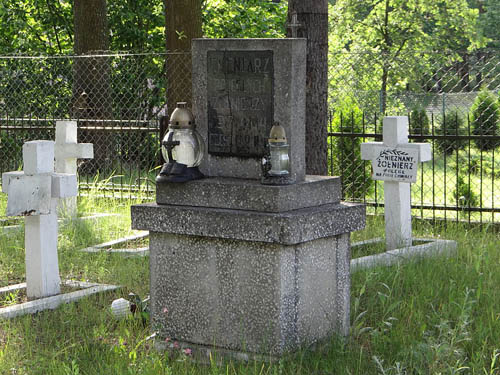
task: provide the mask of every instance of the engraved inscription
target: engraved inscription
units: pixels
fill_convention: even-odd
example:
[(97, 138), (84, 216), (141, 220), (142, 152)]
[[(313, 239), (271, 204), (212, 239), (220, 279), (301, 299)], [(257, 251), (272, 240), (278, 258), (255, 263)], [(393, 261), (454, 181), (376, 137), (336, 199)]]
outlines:
[(262, 157), (265, 152), (267, 140), (273, 121), (273, 51), (208, 51), (207, 56), (208, 137), (208, 150), (209, 154), (245, 157)]

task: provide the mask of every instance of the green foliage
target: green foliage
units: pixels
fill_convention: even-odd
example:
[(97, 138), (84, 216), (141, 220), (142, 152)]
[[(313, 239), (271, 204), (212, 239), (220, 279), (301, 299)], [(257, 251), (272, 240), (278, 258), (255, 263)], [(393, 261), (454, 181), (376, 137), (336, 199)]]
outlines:
[[(478, 10), (469, 8), (465, 0), (441, 0), (437, 2), (433, 0), (389, 0), (385, 1), (371, 0), (365, 1), (337, 0), (334, 5), (330, 6), (329, 65), (336, 68), (331, 75), (330, 96), (336, 98), (355, 91), (357, 96), (363, 96), (363, 110), (390, 110), (389, 104), (390, 93), (410, 89), (414, 91), (429, 90), (427, 86), (436, 76), (436, 68), (461, 59), (456, 50), (471, 50), (484, 46), (485, 42), (477, 33), (477, 24)], [(380, 97), (380, 106), (374, 105), (373, 100)], [(435, 51), (456, 51), (449, 54)]]
[[(497, 98), (492, 92), (483, 89), (477, 96), (470, 110), (472, 133), (477, 136), (494, 136), (498, 134), (500, 111)], [(495, 149), (498, 145), (498, 141), (485, 138), (475, 140), (476, 147), (483, 151), (489, 151)]]
[(1, 0), (0, 5), (0, 25), (2, 25), (0, 32), (0, 50), (3, 54), (8, 53), (41, 54), (62, 54), (71, 50), (73, 41), (72, 1), (66, 0), (26, 0), (22, 1), (12, 0)]
[[(450, 136), (463, 135), (465, 131), (464, 124), (464, 119), (458, 110), (452, 110), (445, 113), (438, 121), (438, 125), (435, 131), (436, 135), (443, 136)], [(465, 142), (454, 139), (436, 138), (435, 144), (440, 152), (449, 155), (461, 149), (465, 146)]]
[(285, 26), (287, 14), (287, 1), (282, 1), (277, 3), (267, 0), (205, 0), (203, 4), (203, 32), (205, 36), (213, 38), (241, 38), (256, 37), (260, 38), (267, 37), (283, 37), (286, 33)]
[(468, 183), (464, 179), (460, 174), (457, 179), (457, 185), (453, 194), (455, 200), (459, 207), (465, 208), (468, 207), (476, 207), (480, 204), (477, 195)]
[[(372, 190), (374, 183), (371, 177), (371, 171), (369, 163), (361, 160), (361, 153), (360, 149), (361, 137), (336, 136), (329, 139), (332, 144), (329, 148), (331, 154), (328, 161), (333, 164), (330, 167), (334, 175), (340, 175), (342, 179), (343, 192), (344, 198), (360, 199)], [(353, 101), (347, 101), (336, 107), (336, 111), (331, 123), (331, 131), (343, 133), (361, 133), (363, 129), (363, 114), (359, 107), (355, 105)]]
[(429, 119), (425, 109), (420, 107), (415, 107), (411, 112), (409, 118), (409, 130), (410, 134), (418, 135), (419, 134), (429, 134), (430, 132)]
[(500, 3), (496, 0), (484, 0), (486, 1), (481, 1), (482, 11), (479, 16), (479, 30), (482, 36), (488, 39), (488, 47), (494, 47), (496, 48), (500, 47), (500, 41), (498, 37), (498, 26), (500, 23)]
[(162, 1), (135, 0), (131, 1), (115, 0), (107, 0), (107, 5), (109, 24), (111, 35), (111, 50), (116, 51), (148, 51), (152, 50), (156, 51), (165, 49), (165, 20)]

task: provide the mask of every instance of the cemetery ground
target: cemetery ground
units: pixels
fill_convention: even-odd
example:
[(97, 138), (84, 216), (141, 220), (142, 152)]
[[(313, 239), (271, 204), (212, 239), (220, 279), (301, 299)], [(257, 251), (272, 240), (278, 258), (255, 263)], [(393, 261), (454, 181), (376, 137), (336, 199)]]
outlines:
[[(130, 235), (130, 205), (137, 201), (104, 199), (92, 194), (79, 200), (79, 209), (82, 213), (105, 212), (120, 214), (88, 221), (66, 221), (61, 224), (59, 236), (59, 253), (61, 278), (122, 285), (120, 290), (90, 297), (55, 309), (0, 322), (0, 374), (319, 374), (423, 374), (446, 373), (495, 374), (500, 371), (500, 309), (499, 272), (500, 252), (498, 236), (491, 228), (473, 229), (453, 223), (446, 227), (432, 226), (429, 222), (414, 221), (414, 234), (418, 237), (439, 237), (458, 241), (458, 252), (450, 258), (417, 259), (401, 265), (357, 271), (352, 274), (351, 305), (351, 333), (348, 339), (335, 338), (319, 344), (312, 350), (306, 348), (275, 363), (244, 362), (220, 362), (216, 355), (208, 366), (193, 362), (188, 351), (158, 352), (152, 346), (150, 322), (137, 315), (116, 321), (109, 309), (112, 300), (134, 293), (143, 298), (149, 294), (149, 257), (126, 257), (106, 252), (84, 253), (76, 250)], [(22, 230), (0, 235), (0, 287), (24, 281), (24, 243)], [(366, 229), (352, 235), (352, 242), (384, 236), (383, 218), (370, 217)], [(0, 304), (9, 303), (15, 296), (3, 295)]]

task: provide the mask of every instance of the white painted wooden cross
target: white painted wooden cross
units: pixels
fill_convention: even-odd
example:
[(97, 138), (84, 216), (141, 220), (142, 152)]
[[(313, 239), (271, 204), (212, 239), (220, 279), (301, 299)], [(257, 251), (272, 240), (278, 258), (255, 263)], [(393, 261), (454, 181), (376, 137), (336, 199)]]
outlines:
[[(57, 121), (56, 124), (55, 147), (55, 172), (60, 173), (77, 174), (77, 158), (89, 159), (93, 158), (93, 144), (89, 143), (77, 143), (77, 121)], [(76, 196), (64, 199), (61, 206), (61, 210), (67, 215), (71, 217), (76, 217), (77, 213), (77, 207)]]
[(57, 203), (58, 199), (77, 195), (77, 180), (75, 174), (54, 173), (54, 141), (30, 141), (23, 144), (23, 153), (24, 171), (2, 173), (2, 191), (8, 194), (7, 209), (7, 216), (25, 216), (25, 231), (26, 273), (27, 295), (29, 299), (42, 298), (60, 293), (60, 282), (57, 251), (58, 224), (57, 219)]
[(408, 117), (404, 116), (395, 117), (385, 117), (383, 121), (383, 142), (367, 142), (361, 144), (361, 159), (372, 161), (372, 179), (384, 181), (384, 197), (386, 246), (387, 250), (410, 246), (412, 241), (411, 218), (411, 201), (410, 184), (416, 181), (418, 163), (431, 160), (431, 148), (429, 143), (408, 143)]

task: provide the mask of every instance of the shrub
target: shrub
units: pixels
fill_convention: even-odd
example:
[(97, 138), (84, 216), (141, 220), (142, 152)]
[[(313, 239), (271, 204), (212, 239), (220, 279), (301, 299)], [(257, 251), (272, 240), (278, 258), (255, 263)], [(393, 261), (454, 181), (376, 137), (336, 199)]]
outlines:
[[(482, 90), (477, 96), (471, 108), (471, 122), (473, 134), (477, 136), (493, 136), (498, 134), (498, 124), (500, 113), (497, 99), (493, 94), (493, 93), (487, 90)], [(498, 145), (498, 141), (494, 141), (494, 140), (482, 138), (474, 141), (479, 150), (486, 151), (493, 150)]]
[(459, 175), (457, 181), (457, 185), (453, 194), (458, 206), (462, 208), (471, 207), (477, 207), (479, 203), (479, 200), (476, 193), (472, 190), (470, 185), (464, 181), (463, 177)]
[[(361, 160), (361, 150), (360, 152), (361, 137), (350, 137), (339, 136), (330, 138), (332, 145), (329, 161), (334, 174), (341, 175), (344, 198), (352, 198), (357, 199), (362, 198), (371, 191), (374, 183), (371, 177), (370, 163)], [(331, 130), (335, 132), (354, 133), (358, 133), (362, 132), (363, 118), (363, 114), (357, 105), (349, 101), (343, 105), (337, 106), (335, 116), (332, 120), (331, 125)]]
[[(465, 128), (463, 116), (456, 110), (452, 110), (445, 113), (443, 117), (439, 119), (435, 134), (441, 136), (451, 136), (464, 134)], [(464, 142), (456, 139), (438, 138), (434, 142), (438, 150), (444, 154), (449, 155), (461, 149), (465, 146)]]
[(429, 134), (430, 130), (429, 119), (426, 112), (424, 108), (419, 107), (415, 107), (411, 112), (409, 118), (409, 133), (414, 135), (423, 134)]

